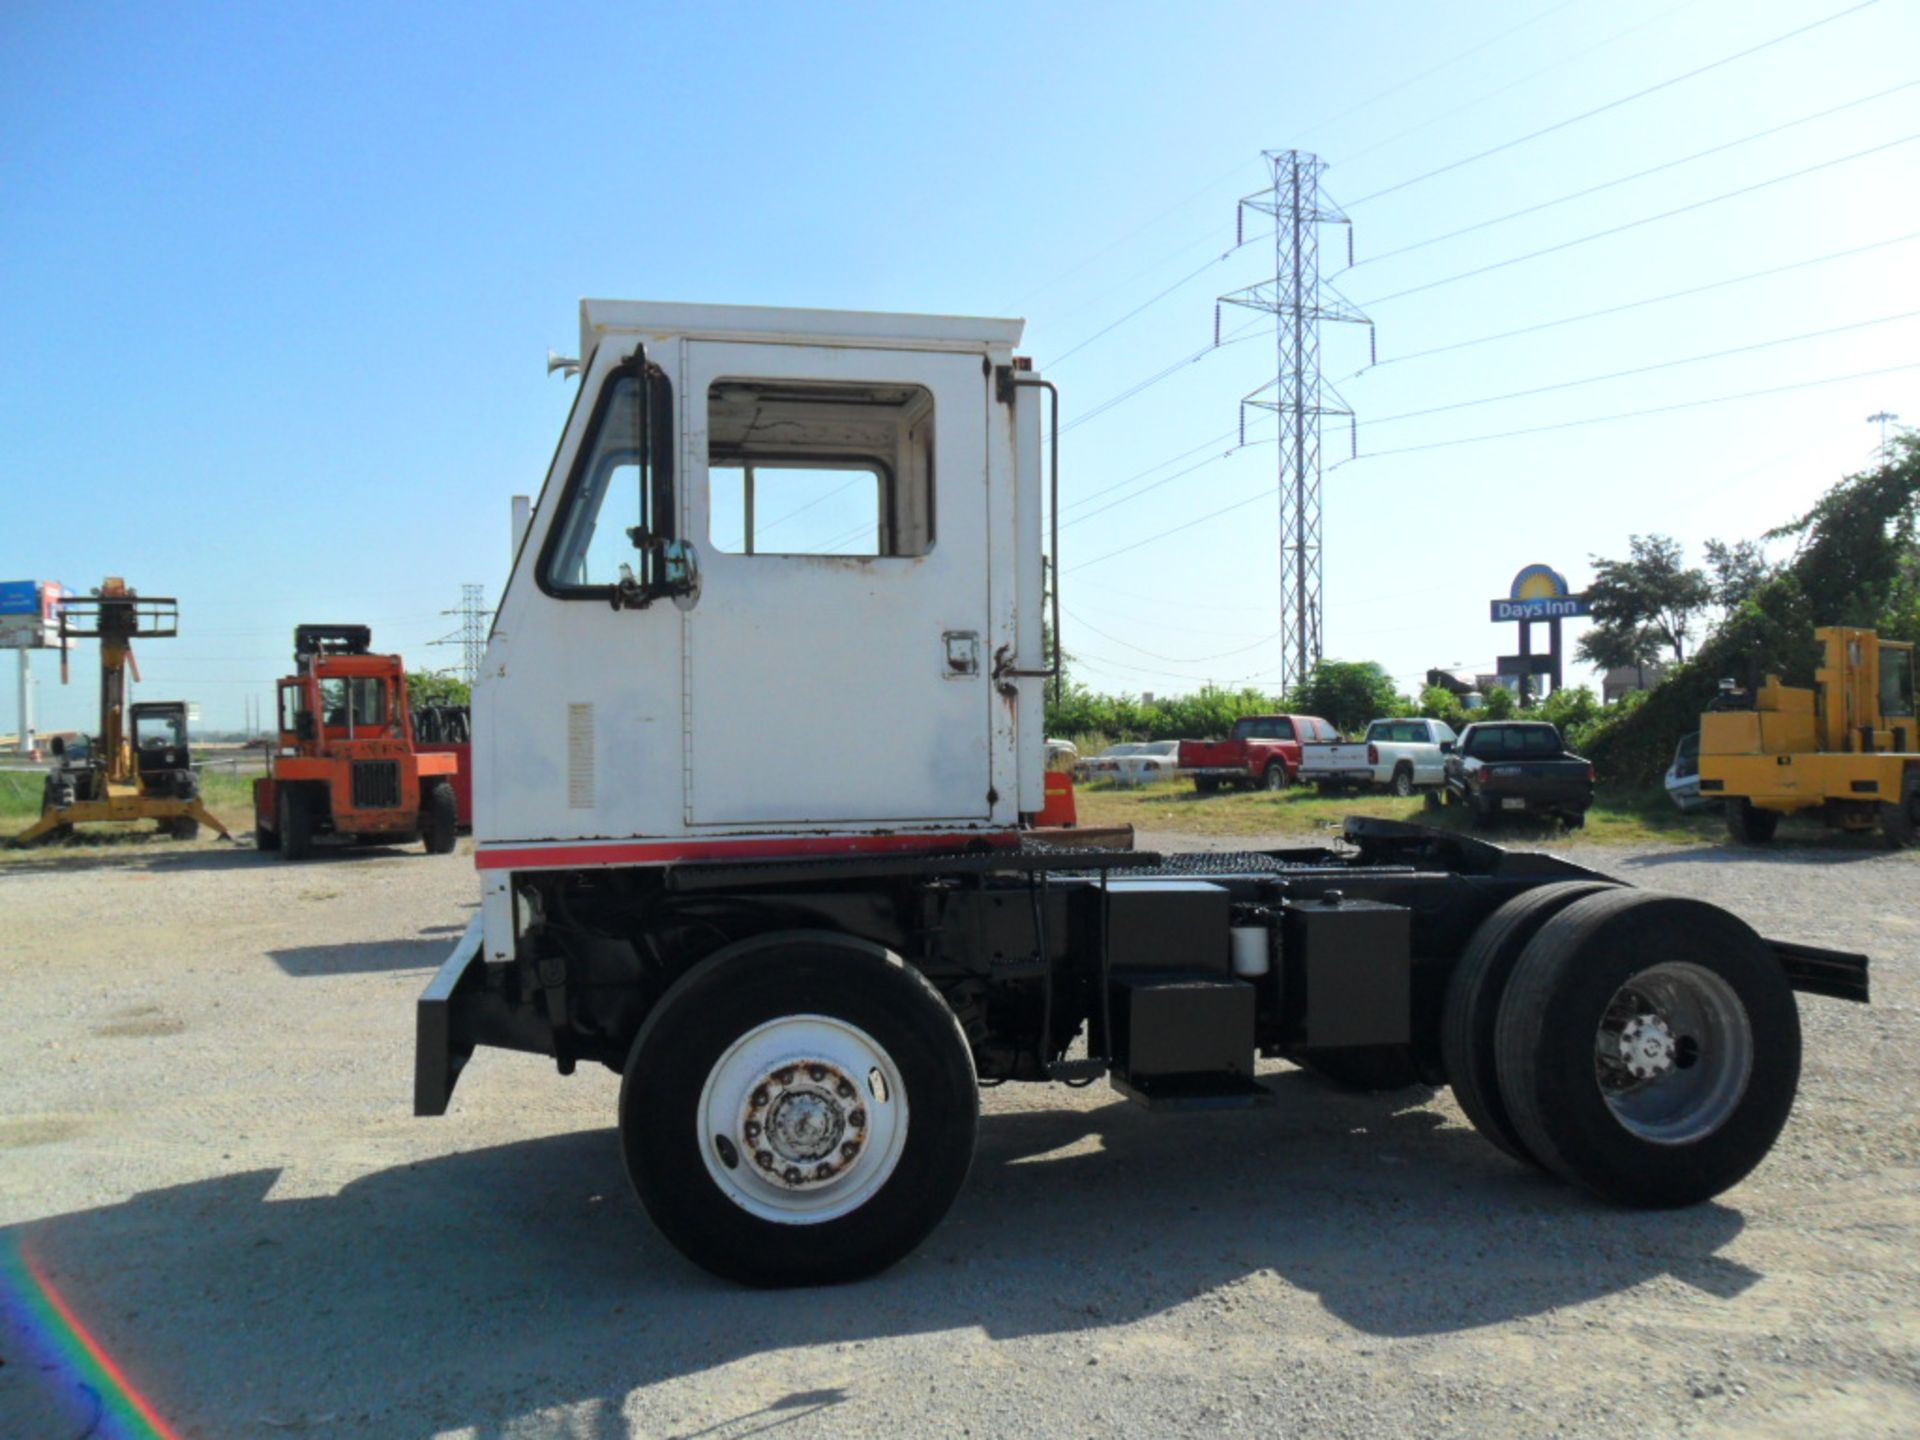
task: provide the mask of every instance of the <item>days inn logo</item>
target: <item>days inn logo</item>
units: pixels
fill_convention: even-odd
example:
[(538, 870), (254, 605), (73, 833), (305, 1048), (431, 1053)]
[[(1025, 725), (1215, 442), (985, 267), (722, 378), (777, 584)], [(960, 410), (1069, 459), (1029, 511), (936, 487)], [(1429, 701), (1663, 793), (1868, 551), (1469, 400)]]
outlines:
[(1551, 620), (1584, 616), (1590, 613), (1584, 595), (1572, 594), (1564, 575), (1548, 566), (1534, 563), (1523, 568), (1514, 577), (1508, 597), (1491, 601), (1491, 619), (1496, 622)]

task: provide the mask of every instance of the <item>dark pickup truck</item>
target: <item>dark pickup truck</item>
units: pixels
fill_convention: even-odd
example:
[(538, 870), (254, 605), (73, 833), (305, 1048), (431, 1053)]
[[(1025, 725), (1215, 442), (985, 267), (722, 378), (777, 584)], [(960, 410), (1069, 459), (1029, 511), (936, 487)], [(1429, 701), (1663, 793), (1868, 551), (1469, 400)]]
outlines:
[(1491, 722), (1468, 725), (1446, 758), (1445, 785), (1448, 799), (1469, 806), (1475, 825), (1490, 826), (1507, 814), (1544, 815), (1562, 820), (1570, 828), (1581, 827), (1593, 797), (1594, 769), (1586, 759), (1569, 753), (1556, 726), (1542, 722)]

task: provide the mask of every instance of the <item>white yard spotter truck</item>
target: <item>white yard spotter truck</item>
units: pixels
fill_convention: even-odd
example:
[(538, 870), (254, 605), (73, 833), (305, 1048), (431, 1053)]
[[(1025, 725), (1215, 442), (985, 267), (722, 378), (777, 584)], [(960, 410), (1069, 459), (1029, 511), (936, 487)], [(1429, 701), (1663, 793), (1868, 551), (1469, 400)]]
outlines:
[(1181, 856), (1060, 848), (1025, 832), (1043, 802), (1043, 611), (1057, 470), (1042, 461), (1044, 382), (1013, 352), (1023, 326), (1010, 320), (589, 301), (582, 306), (579, 395), (517, 549), (474, 693), (474, 802), (481, 912), (417, 1003), (416, 1113), (439, 1116), (473, 1051), (492, 1045), (621, 1072), (618, 1133), (637, 1195), (666, 1238), (702, 1267), (751, 1284), (819, 1284), (873, 1273), (906, 1255), (940, 1222), (969, 1170), (983, 1083), (1107, 1080), (1129, 1099), (1173, 1113), (1268, 1101), (1255, 1057), (1286, 1057), (1347, 1085), (1447, 1084), (1494, 1145), (1613, 1202), (1665, 1207), (1706, 1200), (1758, 1165), (1789, 1115), (1801, 1056), (1795, 991), (1865, 1001), (1866, 958), (1765, 938), (1717, 907), (1622, 886), (1560, 860), (1389, 822), (1350, 821), (1343, 843), (1290, 850)]

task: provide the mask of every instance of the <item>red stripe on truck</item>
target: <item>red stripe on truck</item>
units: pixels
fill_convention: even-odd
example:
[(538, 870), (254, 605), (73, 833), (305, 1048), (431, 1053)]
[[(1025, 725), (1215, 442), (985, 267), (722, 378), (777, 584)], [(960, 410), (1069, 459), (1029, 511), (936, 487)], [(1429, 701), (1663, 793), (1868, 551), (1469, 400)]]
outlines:
[(584, 865), (654, 864), (694, 860), (818, 857), (945, 851), (980, 843), (992, 848), (1016, 848), (1021, 841), (1018, 830), (883, 835), (814, 836), (649, 842), (613, 841), (477, 849), (475, 856), (476, 869), (569, 868)]

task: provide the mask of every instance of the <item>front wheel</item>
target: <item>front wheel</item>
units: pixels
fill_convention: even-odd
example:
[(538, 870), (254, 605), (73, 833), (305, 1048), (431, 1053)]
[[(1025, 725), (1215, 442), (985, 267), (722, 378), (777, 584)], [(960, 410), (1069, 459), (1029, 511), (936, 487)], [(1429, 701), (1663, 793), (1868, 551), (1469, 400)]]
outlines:
[(457, 801), (451, 786), (442, 782), (433, 785), (428, 790), (421, 810), (420, 827), (426, 853), (433, 855), (450, 854), (455, 847), (457, 832)]
[(620, 1131), (628, 1175), (646, 1210), (668, 1240), (693, 1262), (724, 1278), (765, 1286), (837, 1283), (881, 1271), (913, 1250), (946, 1214), (971, 1164), (979, 1096), (970, 1049), (952, 1012), (926, 979), (883, 948), (844, 936), (799, 932), (743, 942), (708, 959), (676, 983), (651, 1014), (630, 1052), (620, 1093)]
[(1727, 800), (1725, 815), (1729, 836), (1736, 843), (1744, 845), (1759, 845), (1771, 842), (1778, 827), (1780, 812), (1755, 808), (1746, 797), (1733, 797)]
[(310, 796), (300, 785), (281, 785), (278, 789), (276, 804), (277, 831), (279, 838), (279, 852), (283, 860), (294, 861), (306, 859), (312, 851), (313, 821)]

